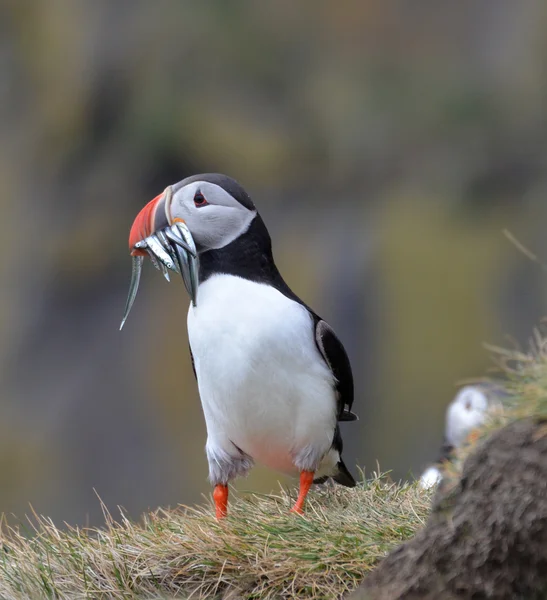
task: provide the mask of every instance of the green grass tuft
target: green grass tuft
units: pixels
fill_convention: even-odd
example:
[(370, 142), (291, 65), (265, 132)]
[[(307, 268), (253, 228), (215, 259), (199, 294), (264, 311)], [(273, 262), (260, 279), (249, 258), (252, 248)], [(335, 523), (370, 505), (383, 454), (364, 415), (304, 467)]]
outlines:
[(154, 512), (145, 516), (140, 523), (131, 522), (122, 515), (117, 523), (107, 514), (107, 526), (102, 529), (57, 528), (49, 519), (35, 515), (31, 518), (33, 536), (18, 528), (4, 526), (2, 538), (5, 548), (0, 561), (0, 597), (7, 600), (25, 598), (155, 598), (176, 596), (198, 598), (221, 596), (228, 592), (248, 598), (337, 597), (355, 588), (369, 570), (392, 548), (413, 535), (424, 524), (431, 496), (410, 484), (398, 485), (379, 475), (351, 490), (336, 486), (311, 492), (305, 518), (288, 513), (294, 499), (285, 490), (276, 496), (250, 495), (231, 501), (229, 518), (220, 523), (215, 520), (211, 506)]

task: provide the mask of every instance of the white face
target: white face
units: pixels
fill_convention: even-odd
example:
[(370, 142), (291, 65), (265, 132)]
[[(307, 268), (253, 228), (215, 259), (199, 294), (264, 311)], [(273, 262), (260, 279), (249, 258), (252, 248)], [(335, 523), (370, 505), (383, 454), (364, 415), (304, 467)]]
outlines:
[(457, 448), (462, 445), (470, 431), (484, 423), (489, 405), (488, 399), (484, 392), (477, 387), (467, 386), (460, 390), (455, 398), (448, 408), (446, 418), (446, 437), (448, 442)]
[(175, 185), (171, 202), (166, 201), (165, 208), (166, 214), (169, 224), (178, 218), (185, 221), (200, 252), (212, 249), (218, 249), (227, 245), (247, 231), (256, 214), (256, 210), (250, 210), (240, 203), (220, 186), (206, 181), (194, 181), (177, 190)]
[(429, 489), (439, 484), (442, 479), (441, 473), (437, 467), (432, 466), (425, 471), (420, 478), (419, 482), (421, 489)]

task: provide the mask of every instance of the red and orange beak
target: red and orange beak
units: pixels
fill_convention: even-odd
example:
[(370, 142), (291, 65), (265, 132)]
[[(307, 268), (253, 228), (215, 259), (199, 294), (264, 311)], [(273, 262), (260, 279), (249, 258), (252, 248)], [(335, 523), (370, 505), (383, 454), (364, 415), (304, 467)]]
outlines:
[(155, 229), (154, 225), (159, 204), (163, 205), (163, 202), (159, 202), (163, 199), (164, 194), (163, 192), (146, 204), (142, 210), (138, 214), (134, 221), (130, 231), (129, 240), (129, 248), (132, 256), (147, 256), (146, 250), (135, 248), (136, 244), (151, 235)]
[(173, 219), (173, 224), (169, 223), (165, 209), (166, 203), (171, 201), (172, 190), (169, 186), (163, 193), (157, 196), (142, 209), (137, 216), (131, 228), (129, 239), (129, 247), (132, 258), (132, 274), (129, 292), (120, 329), (122, 328), (128, 316), (136, 297), (141, 275), (144, 257), (149, 256), (155, 267), (163, 272), (165, 278), (169, 281), (169, 270), (180, 273), (194, 306), (196, 302), (198, 282), (198, 261), (196, 247), (190, 231), (182, 219)]

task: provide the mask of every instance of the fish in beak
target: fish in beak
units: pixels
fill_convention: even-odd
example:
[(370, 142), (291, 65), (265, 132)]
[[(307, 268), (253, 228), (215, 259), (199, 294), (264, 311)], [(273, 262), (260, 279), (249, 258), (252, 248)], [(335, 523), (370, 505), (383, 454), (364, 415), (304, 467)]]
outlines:
[(120, 328), (122, 329), (130, 312), (137, 294), (143, 265), (144, 257), (148, 256), (156, 268), (162, 272), (166, 279), (170, 282), (169, 271), (173, 271), (181, 274), (185, 286), (190, 296), (192, 305), (196, 307), (199, 262), (195, 243), (187, 226), (183, 220), (175, 219), (169, 223), (168, 210), (172, 197), (172, 188), (168, 187), (164, 192), (156, 197), (143, 208), (137, 216), (131, 228), (129, 239), (129, 246), (132, 259), (132, 273), (129, 291), (124, 313)]

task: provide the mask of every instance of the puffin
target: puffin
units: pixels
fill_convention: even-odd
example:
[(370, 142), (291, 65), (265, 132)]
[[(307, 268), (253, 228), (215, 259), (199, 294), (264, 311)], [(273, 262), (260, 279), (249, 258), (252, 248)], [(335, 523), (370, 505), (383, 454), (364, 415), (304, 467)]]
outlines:
[(419, 482), (421, 488), (428, 489), (434, 487), (441, 482), (442, 478), (441, 468), (444, 463), (450, 461), (454, 450), (463, 446), (472, 431), (484, 424), (490, 411), (501, 406), (501, 399), (507, 395), (500, 385), (494, 384), (478, 384), (476, 385), (466, 385), (460, 389), (446, 410), (444, 440), (435, 464), (428, 467), (421, 476)]
[(227, 517), (229, 482), (245, 474), (257, 463), (279, 472), (299, 476), (299, 493), (291, 512), (303, 514), (306, 498), (312, 484), (332, 480), (344, 486), (354, 487), (357, 483), (342, 459), (343, 444), (339, 422), (358, 420), (353, 412), (354, 386), (351, 365), (344, 347), (331, 326), (298, 297), (286, 283), (275, 264), (269, 232), (249, 195), (237, 181), (223, 174), (210, 173), (191, 176), (167, 188), (140, 211), (130, 230), (129, 247), (133, 262), (131, 283), (121, 330), (136, 297), (144, 258), (148, 256), (169, 280), (169, 271), (179, 272), (190, 297), (187, 321), (190, 354), (208, 434), (205, 447), (217, 519)]

